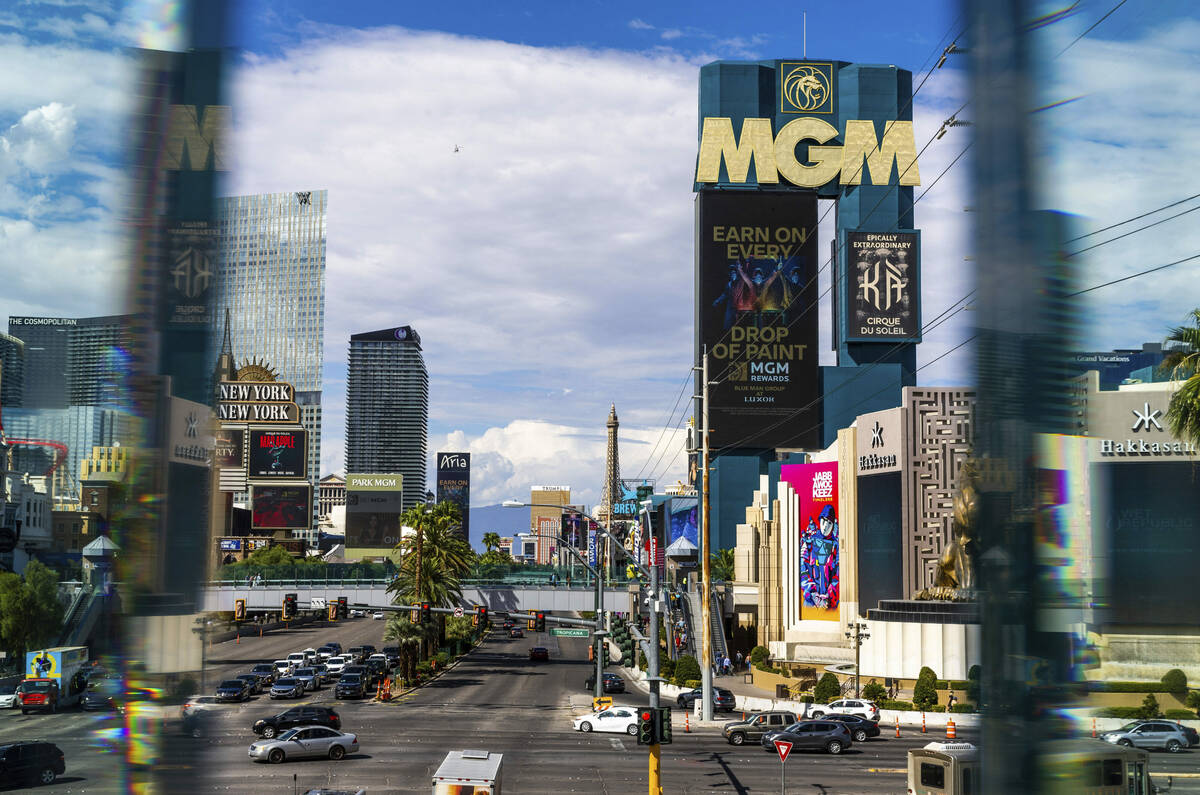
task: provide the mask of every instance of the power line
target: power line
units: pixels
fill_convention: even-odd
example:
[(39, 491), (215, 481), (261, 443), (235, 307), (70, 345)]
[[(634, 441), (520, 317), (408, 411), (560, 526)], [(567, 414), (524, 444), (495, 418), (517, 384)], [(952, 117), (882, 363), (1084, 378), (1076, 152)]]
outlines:
[(645, 469), (651, 459), (657, 451), (667, 431), (672, 425), (675, 412), (678, 408), (682, 396), (689, 382), (694, 381), (695, 378), (693, 369), (689, 367), (688, 372), (681, 386), (674, 405), (668, 414), (663, 424), (663, 429), (650, 452), (648, 454), (646, 458), (634, 479), (640, 479), (642, 473)]
[(1059, 57), (1092, 31), (1128, 1), (1126, 0), (1120, 0), (1117, 4), (1092, 25), (1088, 28), (1056, 55), (1055, 58)]
[(1109, 286), (1172, 267), (1176, 265), (1200, 258), (1200, 254), (1195, 254), (1179, 260), (1158, 266), (1087, 288), (1070, 294), (1068, 297), (1072, 297), (1080, 295)]
[(1200, 193), (1190, 196), (1162, 206), (1158, 208), (1093, 231), (1064, 242), (1069, 243), (1075, 242), (1100, 233), (1155, 214), (1163, 210), (1171, 208), (1195, 199), (1200, 197)]

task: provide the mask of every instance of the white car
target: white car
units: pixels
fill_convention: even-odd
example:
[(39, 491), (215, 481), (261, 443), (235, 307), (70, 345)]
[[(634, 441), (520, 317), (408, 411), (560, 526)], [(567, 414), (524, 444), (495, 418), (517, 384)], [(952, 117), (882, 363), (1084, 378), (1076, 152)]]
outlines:
[(858, 716), (877, 723), (881, 716), (878, 708), (873, 702), (863, 699), (841, 699), (826, 705), (814, 705), (810, 713), (810, 717), (819, 718), (827, 714), (848, 714)]
[(307, 664), (312, 664), (318, 662), (318, 654), (316, 649), (310, 647), (303, 651), (307, 658)]
[(325, 662), (326, 668), (331, 674), (340, 675), (347, 663), (346, 659), (341, 656), (331, 656)]
[(277, 660), (273, 663), (277, 672), (277, 676), (276, 679), (288, 676), (292, 674), (296, 667), (291, 659), (287, 659), (283, 660)]
[(606, 710), (577, 718), (573, 720), (573, 729), (586, 733), (593, 731), (623, 733), (636, 737), (638, 729), (638, 718), (636, 709), (625, 707), (615, 707)]
[(185, 718), (189, 715), (200, 711), (211, 710), (220, 708), (220, 702), (215, 696), (207, 695), (194, 695), (187, 698), (182, 705), (180, 717)]
[(8, 685), (0, 686), (0, 709), (16, 708), (17, 707), (16, 682)]
[(377, 611), (373, 613), (372, 618), (375, 620), (381, 620), (385, 618), (385, 615), (383, 611)]
[(298, 668), (307, 666), (309, 662), (308, 656), (303, 652), (297, 652), (288, 655), (288, 661), (292, 664), (293, 672)]
[(365, 616), (365, 611), (358, 609), (351, 609), (348, 615), (352, 618), (357, 618)]

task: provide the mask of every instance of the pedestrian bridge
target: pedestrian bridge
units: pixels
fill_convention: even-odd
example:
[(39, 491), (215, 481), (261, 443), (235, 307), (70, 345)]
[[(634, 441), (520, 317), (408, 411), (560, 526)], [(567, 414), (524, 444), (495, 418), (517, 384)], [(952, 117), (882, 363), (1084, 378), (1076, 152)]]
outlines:
[[(253, 583), (220, 581), (207, 583), (203, 593), (202, 610), (206, 612), (233, 611), (235, 599), (245, 599), (247, 612), (279, 611), (285, 594), (295, 593), (300, 610), (310, 609), (313, 598), (335, 603), (338, 597), (345, 597), (349, 603), (378, 607), (392, 606), (392, 597), (387, 592), (388, 580), (349, 579), (345, 580), (266, 580)], [(493, 612), (502, 611), (525, 612), (537, 611), (552, 612), (589, 611), (595, 610), (595, 587), (580, 583), (552, 585), (544, 584), (516, 584), (499, 581), (467, 581), (462, 581), (462, 604), (466, 609), (481, 604)], [(604, 589), (604, 609), (631, 613), (631, 599), (637, 595), (630, 592), (630, 586), (623, 584)]]

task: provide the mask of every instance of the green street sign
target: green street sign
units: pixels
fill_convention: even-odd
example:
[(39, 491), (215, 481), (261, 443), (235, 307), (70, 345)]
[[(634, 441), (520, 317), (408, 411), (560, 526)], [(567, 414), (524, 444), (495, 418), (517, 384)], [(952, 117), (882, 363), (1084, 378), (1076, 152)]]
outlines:
[(560, 628), (556, 627), (549, 630), (550, 635), (564, 637), (589, 637), (589, 630), (581, 628)]

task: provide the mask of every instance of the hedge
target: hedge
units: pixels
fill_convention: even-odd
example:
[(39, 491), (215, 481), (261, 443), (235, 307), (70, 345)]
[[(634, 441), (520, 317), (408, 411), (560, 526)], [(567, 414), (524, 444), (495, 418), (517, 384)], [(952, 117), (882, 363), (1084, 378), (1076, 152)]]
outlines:
[(1170, 690), (1161, 682), (1135, 682), (1114, 681), (1110, 682), (1086, 682), (1087, 691), (1092, 692), (1133, 693), (1157, 693), (1176, 692)]
[(693, 689), (701, 687), (703, 681), (699, 679), (689, 679), (684, 682), (684, 687)]
[(1168, 671), (1161, 679), (1162, 684), (1168, 692), (1177, 693), (1185, 693), (1187, 690), (1187, 678), (1185, 673), (1180, 669), (1175, 668)]
[(891, 701), (883, 701), (878, 705), (882, 709), (908, 711), (912, 711), (914, 708), (912, 702), (893, 700)]
[(950, 711), (953, 713), (968, 714), (972, 714), (976, 713), (976, 709), (975, 705), (969, 704), (955, 704), (951, 706)]
[(941, 680), (939, 679), (935, 681), (935, 689), (940, 690), (966, 690), (970, 683), (966, 680)]
[(931, 712), (936, 713), (946, 713), (946, 705), (933, 705), (930, 709)]
[(1177, 709), (1172, 709), (1166, 710), (1163, 717), (1167, 719), (1178, 720), (1193, 720), (1197, 718), (1197, 713), (1188, 710), (1175, 708)]
[(1095, 717), (1130, 719), (1138, 719), (1142, 717), (1142, 711), (1141, 707), (1107, 707), (1093, 710), (1091, 714)]

